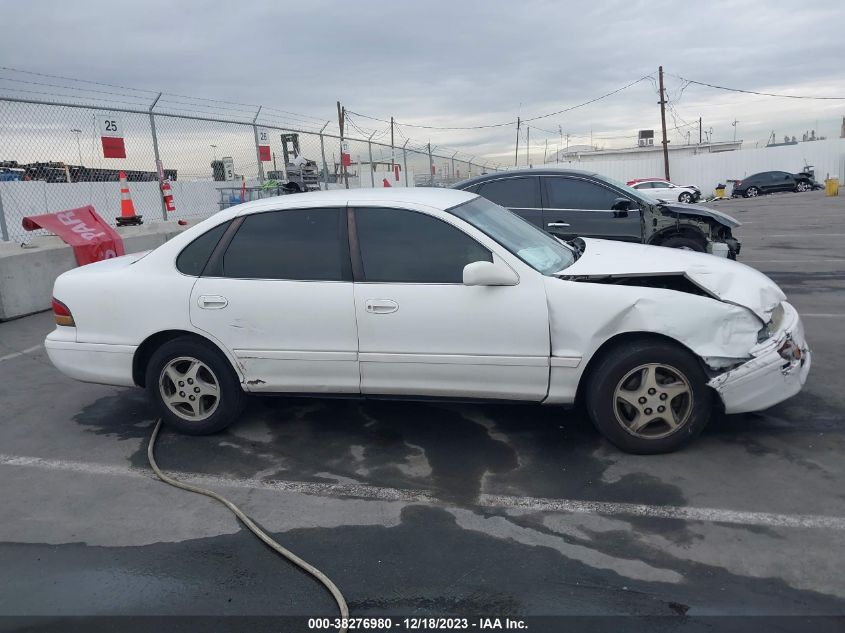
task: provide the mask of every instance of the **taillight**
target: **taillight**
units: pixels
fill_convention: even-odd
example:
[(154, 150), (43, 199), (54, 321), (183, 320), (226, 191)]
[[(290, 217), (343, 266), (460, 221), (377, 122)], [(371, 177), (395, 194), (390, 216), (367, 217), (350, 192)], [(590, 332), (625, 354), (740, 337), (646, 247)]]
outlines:
[(72, 314), (66, 305), (53, 297), (52, 302), (52, 308), (57, 325), (74, 327), (75, 323)]

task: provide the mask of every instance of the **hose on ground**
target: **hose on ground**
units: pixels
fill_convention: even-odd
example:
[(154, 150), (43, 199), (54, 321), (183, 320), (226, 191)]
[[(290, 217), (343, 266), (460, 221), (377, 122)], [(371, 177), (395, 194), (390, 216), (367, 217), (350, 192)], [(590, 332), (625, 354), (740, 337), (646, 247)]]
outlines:
[[(163, 422), (159, 417), (152, 433), (148, 446), (147, 452), (148, 460), (152, 469), (161, 481), (174, 487), (206, 496), (216, 500), (228, 508), (250, 531), (275, 552), (291, 562), (315, 578), (326, 587), (334, 598), (340, 611), (342, 623), (348, 619), (349, 613), (346, 601), (339, 589), (325, 574), (277, 542), (257, 525), (237, 506), (221, 495), (213, 491), (182, 482), (167, 475), (159, 468), (154, 455), (154, 448)], [(338, 630), (342, 633), (346, 633), (347, 628), (343, 626)]]

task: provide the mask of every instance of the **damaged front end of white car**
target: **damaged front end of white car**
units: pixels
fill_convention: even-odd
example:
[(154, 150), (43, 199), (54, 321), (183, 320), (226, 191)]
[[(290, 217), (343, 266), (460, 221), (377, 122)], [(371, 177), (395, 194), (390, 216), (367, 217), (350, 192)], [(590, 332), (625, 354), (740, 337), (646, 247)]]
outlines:
[[(720, 398), (726, 413), (741, 413), (765, 409), (798, 393), (805, 382), (810, 368), (811, 358), (800, 317), (779, 287), (762, 273), (745, 265), (696, 253), (584, 238), (583, 253), (575, 263), (557, 275), (559, 280), (578, 283), (581, 308), (577, 310), (564, 299), (567, 293), (554, 292), (554, 279), (549, 280), (548, 289), (553, 355), (570, 356), (579, 348), (591, 355), (606, 341), (616, 336), (640, 332), (662, 335), (683, 344), (703, 362), (709, 385)], [(595, 334), (586, 341), (578, 332), (589, 332)], [(562, 399), (571, 394), (560, 394)]]

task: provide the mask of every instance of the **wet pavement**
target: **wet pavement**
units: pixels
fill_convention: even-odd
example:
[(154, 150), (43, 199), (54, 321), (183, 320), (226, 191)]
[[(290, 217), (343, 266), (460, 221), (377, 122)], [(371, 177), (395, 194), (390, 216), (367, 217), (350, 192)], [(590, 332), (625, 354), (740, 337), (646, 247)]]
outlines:
[[(578, 411), (531, 405), (485, 405), (254, 397), (239, 423), (219, 436), (195, 438), (165, 432), (156, 454), (163, 469), (193, 477), (206, 476), (285, 545), (327, 573), (345, 593), (353, 615), (575, 615), (845, 615), (845, 396), (842, 392), (845, 343), (845, 198), (827, 199), (817, 192), (712, 203), (745, 223), (736, 233), (744, 244), (740, 259), (775, 278), (802, 314), (815, 361), (804, 393), (763, 413), (715, 418), (695, 444), (680, 453), (660, 456), (627, 456), (606, 443)], [(0, 504), (0, 615), (109, 615), (335, 615), (332, 598), (310, 578), (274, 556), (213, 501), (165, 486), (149, 474), (145, 452), (154, 416), (143, 391), (77, 383), (54, 371), (42, 349), (4, 360), (5, 356), (36, 346), (52, 326), (48, 313), (0, 324)], [(703, 520), (684, 519), (683, 509), (715, 510)], [(789, 517), (810, 517), (799, 527), (785, 526)]]

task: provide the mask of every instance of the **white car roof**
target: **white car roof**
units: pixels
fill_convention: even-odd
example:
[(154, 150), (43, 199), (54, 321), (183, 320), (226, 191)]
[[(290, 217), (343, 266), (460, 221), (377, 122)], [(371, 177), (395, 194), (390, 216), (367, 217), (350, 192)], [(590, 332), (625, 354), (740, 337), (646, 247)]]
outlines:
[(300, 206), (314, 207), (324, 204), (336, 205), (340, 203), (346, 204), (365, 203), (383, 205), (397, 204), (424, 205), (437, 209), (444, 210), (466, 202), (476, 197), (476, 194), (454, 189), (430, 187), (384, 187), (380, 188), (366, 188), (340, 189), (276, 196), (246, 203), (230, 208), (234, 211), (233, 215), (242, 215), (272, 209), (294, 208)]

